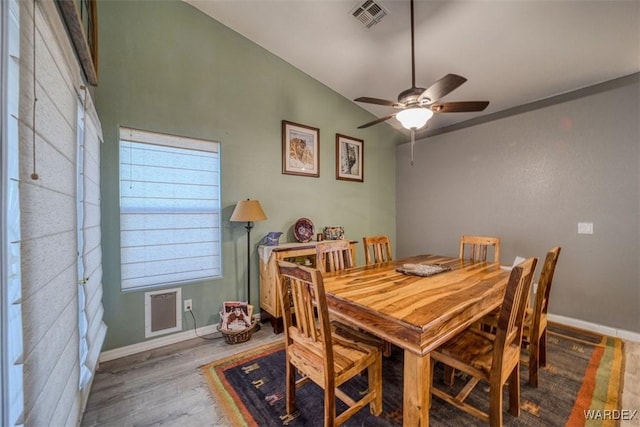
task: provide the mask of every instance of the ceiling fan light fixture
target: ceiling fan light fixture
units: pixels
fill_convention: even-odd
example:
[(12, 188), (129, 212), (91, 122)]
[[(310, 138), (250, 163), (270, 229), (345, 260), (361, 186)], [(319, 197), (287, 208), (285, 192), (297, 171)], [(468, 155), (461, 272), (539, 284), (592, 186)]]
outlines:
[(404, 128), (409, 129), (419, 129), (425, 126), (428, 120), (432, 117), (434, 113), (429, 109), (418, 107), (411, 107), (403, 110), (396, 114), (396, 119), (398, 119)]
[[(414, 0), (410, 0), (411, 30), (411, 58), (412, 84), (410, 88), (401, 92), (398, 96), (398, 102), (383, 99), (368, 97), (360, 97), (353, 100), (355, 101), (404, 109), (400, 112), (375, 119), (358, 127), (362, 129), (385, 121), (392, 118), (396, 117), (403, 127), (412, 131), (412, 137), (415, 130), (422, 129), (435, 112), (440, 113), (458, 112), (462, 113), (483, 111), (490, 102), (486, 101), (439, 102), (439, 100), (468, 80), (456, 74), (448, 74), (427, 88), (416, 87), (415, 74), (415, 45), (414, 22)], [(372, 0), (365, 0), (361, 8), (370, 7)]]

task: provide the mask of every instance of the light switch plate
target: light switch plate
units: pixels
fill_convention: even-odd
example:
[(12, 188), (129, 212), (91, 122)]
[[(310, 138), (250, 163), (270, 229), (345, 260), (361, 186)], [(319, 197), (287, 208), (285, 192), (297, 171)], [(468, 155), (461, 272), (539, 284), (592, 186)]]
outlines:
[(578, 225), (578, 234), (593, 234), (593, 223), (591, 222), (579, 222)]

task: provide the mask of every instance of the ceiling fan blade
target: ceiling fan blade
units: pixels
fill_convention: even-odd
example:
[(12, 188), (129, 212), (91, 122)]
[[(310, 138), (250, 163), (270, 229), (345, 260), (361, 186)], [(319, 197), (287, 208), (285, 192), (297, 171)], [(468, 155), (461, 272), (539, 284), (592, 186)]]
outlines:
[(394, 107), (397, 106), (397, 103), (393, 101), (375, 98), (367, 97), (359, 97), (354, 100), (354, 101), (374, 104)]
[(475, 112), (482, 111), (489, 105), (489, 101), (465, 101), (461, 102), (448, 102), (442, 103), (432, 104), (429, 108), (435, 112), (439, 113), (460, 112)]
[(454, 74), (447, 74), (424, 91), (418, 99), (418, 103), (424, 99), (428, 99), (430, 104), (445, 96), (468, 80), (461, 76)]
[(379, 118), (367, 123), (362, 125), (357, 128), (359, 129), (363, 129), (382, 122), (394, 117), (395, 115), (396, 114), (392, 114), (387, 116)]

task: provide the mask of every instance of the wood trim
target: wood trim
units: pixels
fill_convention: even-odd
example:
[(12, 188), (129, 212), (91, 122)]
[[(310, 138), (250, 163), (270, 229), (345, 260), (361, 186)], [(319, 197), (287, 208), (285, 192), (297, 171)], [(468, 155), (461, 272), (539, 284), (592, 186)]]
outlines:
[(76, 0), (55, 0), (65, 23), (72, 42), (88, 83), (94, 86), (98, 84), (97, 69), (97, 51), (98, 47), (97, 38), (97, 5), (96, 0), (80, 0), (88, 6), (87, 28), (85, 29), (81, 15), (76, 4)]

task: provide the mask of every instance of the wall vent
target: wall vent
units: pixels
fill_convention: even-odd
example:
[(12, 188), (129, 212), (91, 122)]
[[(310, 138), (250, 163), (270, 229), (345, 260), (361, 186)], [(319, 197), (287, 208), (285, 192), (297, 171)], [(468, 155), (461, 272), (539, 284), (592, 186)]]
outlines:
[(145, 338), (176, 332), (182, 331), (181, 288), (149, 292), (145, 293)]
[(359, 4), (349, 13), (363, 24), (366, 28), (370, 28), (381, 21), (388, 13), (381, 5), (373, 0), (365, 0)]

